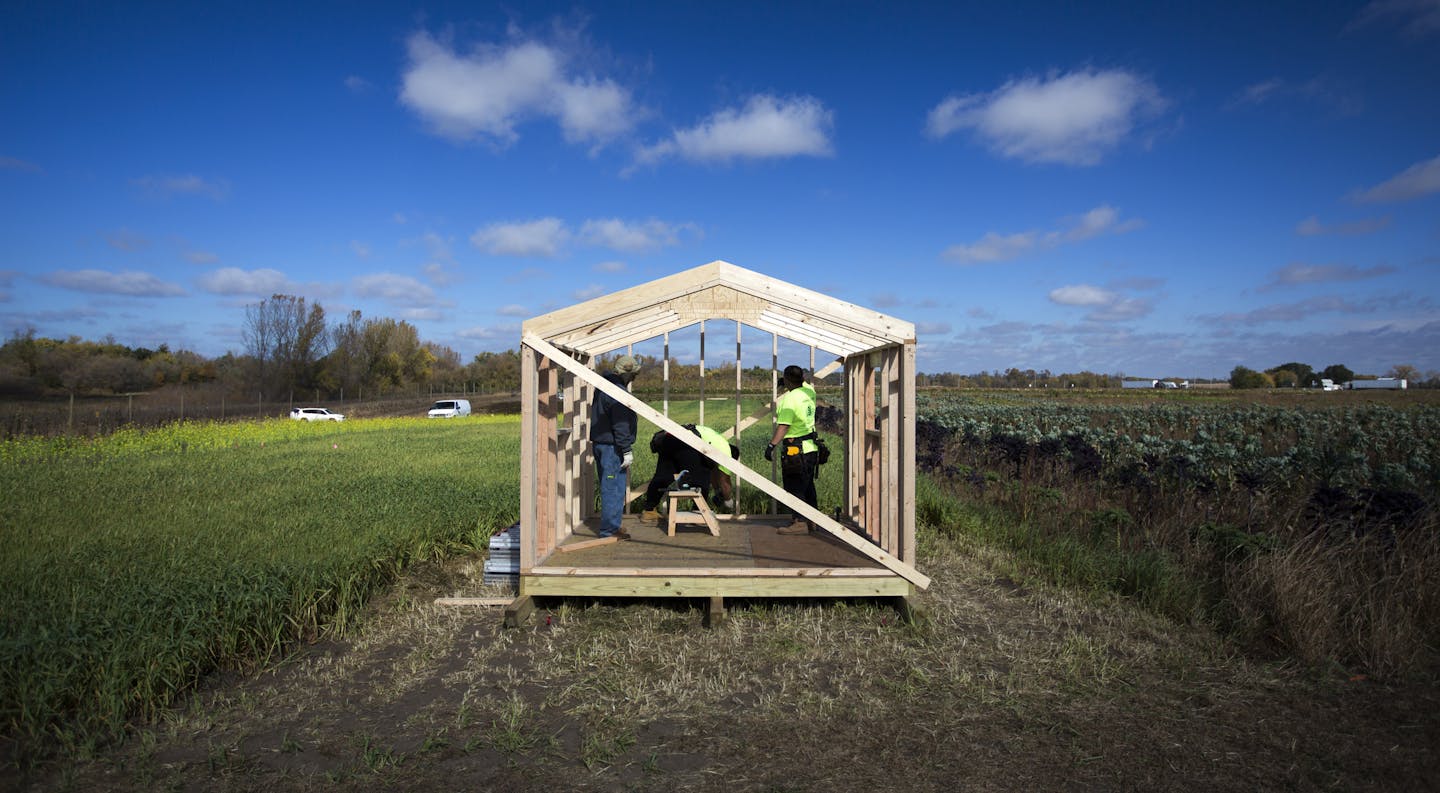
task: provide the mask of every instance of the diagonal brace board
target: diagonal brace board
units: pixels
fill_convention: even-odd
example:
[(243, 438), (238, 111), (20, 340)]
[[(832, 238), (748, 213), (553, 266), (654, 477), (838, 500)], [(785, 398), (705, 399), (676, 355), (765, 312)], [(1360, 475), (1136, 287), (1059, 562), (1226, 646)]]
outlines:
[(909, 565), (846, 528), (828, 516), (804, 502), (740, 461), (721, 454), (698, 437), (687, 431), (678, 423), (653, 408), (624, 389), (608, 381), (600, 374), (580, 363), (532, 332), (522, 335), (522, 343), (591, 385), (636, 411), (640, 415), (716, 463), (731, 469), (744, 481), (791, 508), (859, 552), (884, 566), (922, 590), (928, 589), (931, 579)]

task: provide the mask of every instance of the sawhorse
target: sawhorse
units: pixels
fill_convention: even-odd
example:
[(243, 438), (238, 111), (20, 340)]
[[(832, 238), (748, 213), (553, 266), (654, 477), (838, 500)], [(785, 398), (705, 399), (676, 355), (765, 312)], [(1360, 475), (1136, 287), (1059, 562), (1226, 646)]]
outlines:
[[(676, 525), (704, 524), (713, 536), (719, 536), (718, 524), (714, 514), (700, 490), (687, 489), (667, 491), (668, 505), (667, 534), (675, 537)], [(689, 499), (694, 502), (695, 511), (683, 511), (679, 509), (678, 502), (683, 499)]]

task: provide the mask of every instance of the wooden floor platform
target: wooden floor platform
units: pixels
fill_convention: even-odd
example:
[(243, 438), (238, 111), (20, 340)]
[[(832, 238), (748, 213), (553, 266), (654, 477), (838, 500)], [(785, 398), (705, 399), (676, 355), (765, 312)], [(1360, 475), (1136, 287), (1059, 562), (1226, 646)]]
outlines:
[[(778, 528), (789, 523), (789, 516), (762, 516), (719, 520), (719, 536), (712, 536), (703, 525), (681, 526), (673, 537), (667, 535), (665, 522), (627, 514), (622, 525), (632, 539), (597, 545), (594, 522), (576, 531), (557, 551), (520, 576), (520, 595), (543, 596), (646, 597), (834, 597), (907, 596), (913, 593), (911, 583), (825, 532), (794, 536), (777, 534)], [(579, 550), (566, 551), (562, 548), (583, 544)]]

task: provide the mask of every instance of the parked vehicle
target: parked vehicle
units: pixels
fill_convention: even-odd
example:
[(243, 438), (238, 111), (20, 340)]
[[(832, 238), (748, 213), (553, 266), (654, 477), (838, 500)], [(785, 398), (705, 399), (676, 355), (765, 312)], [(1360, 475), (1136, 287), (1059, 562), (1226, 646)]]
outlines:
[(471, 405), (468, 399), (456, 399), (436, 401), (427, 414), (429, 418), (452, 418), (471, 415)]
[(342, 414), (332, 412), (325, 408), (296, 408), (291, 410), (289, 415), (291, 419), (309, 421), (343, 421), (346, 417)]

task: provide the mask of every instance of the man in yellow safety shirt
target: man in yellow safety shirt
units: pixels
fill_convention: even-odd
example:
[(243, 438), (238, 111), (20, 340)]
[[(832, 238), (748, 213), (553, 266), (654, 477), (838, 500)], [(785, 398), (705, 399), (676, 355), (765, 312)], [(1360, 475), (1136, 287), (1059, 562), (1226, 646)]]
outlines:
[[(804, 381), (804, 369), (791, 364), (783, 371), (783, 383), (786, 390), (777, 400), (774, 432), (765, 452), (765, 458), (772, 462), (778, 446), (781, 454), (782, 484), (785, 490), (812, 507), (818, 507), (815, 479), (818, 468), (818, 448), (815, 430), (816, 396), (814, 388)], [(777, 532), (786, 535), (804, 535), (812, 529), (811, 524), (792, 508), (792, 522)]]

